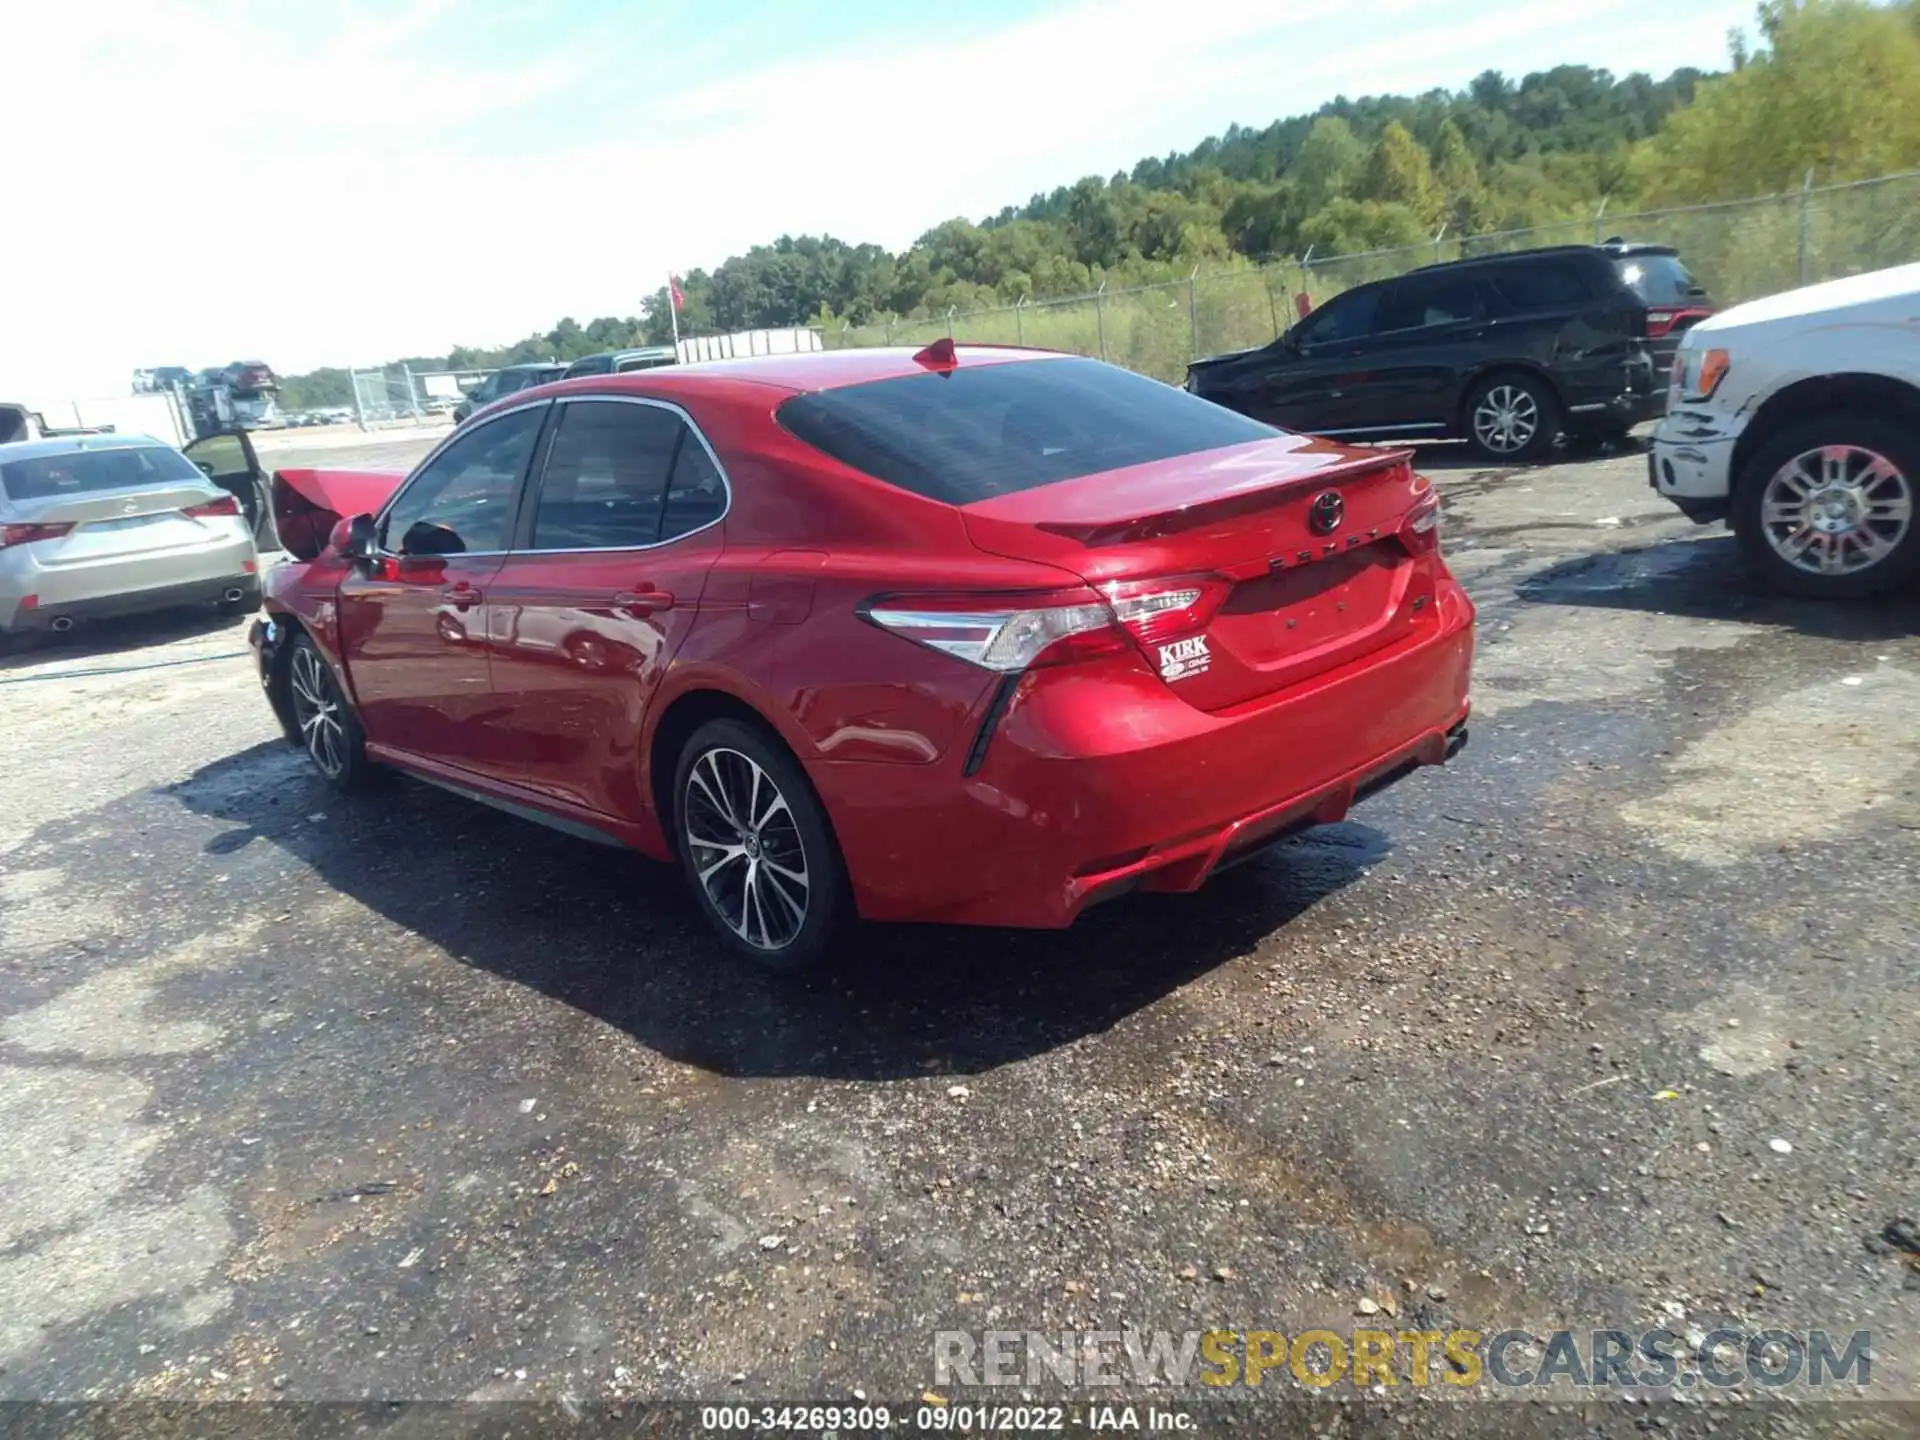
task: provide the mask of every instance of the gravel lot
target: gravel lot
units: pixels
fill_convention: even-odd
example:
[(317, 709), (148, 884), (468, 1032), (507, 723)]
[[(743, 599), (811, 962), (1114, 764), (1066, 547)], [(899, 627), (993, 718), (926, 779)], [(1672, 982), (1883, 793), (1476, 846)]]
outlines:
[[(1866, 1240), (1920, 1206), (1914, 1113), (1920, 1014), (1920, 606), (1821, 607), (1755, 595), (1721, 531), (1692, 528), (1649, 492), (1639, 450), (1496, 472), (1435, 448), (1452, 560), (1482, 609), (1473, 742), (1464, 755), (1191, 896), (1122, 901), (1058, 936), (895, 928), (862, 934), (834, 972), (796, 985), (722, 963), (668, 873), (409, 782), (350, 802), (331, 797), (278, 737), (234, 623), (177, 616), (110, 625), (0, 664), (0, 1398), (689, 1398), (918, 1397), (931, 1386), (936, 1329), (1347, 1328), (1384, 1296), (1402, 1325), (1481, 1330), (1734, 1325), (1874, 1331), (1874, 1394), (1914, 1396), (1920, 1278)], [(312, 463), (406, 465), (430, 440), (331, 443)], [(1910, 1433), (1894, 1413), (1859, 1404), (1805, 1424)], [(1630, 1433), (1639, 1408), (1611, 1404), (1578, 1433)]]

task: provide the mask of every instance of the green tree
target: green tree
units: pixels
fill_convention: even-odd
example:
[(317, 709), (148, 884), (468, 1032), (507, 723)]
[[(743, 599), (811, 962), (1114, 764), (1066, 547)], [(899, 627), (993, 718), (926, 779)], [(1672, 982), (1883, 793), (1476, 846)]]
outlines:
[(1486, 216), (1486, 186), (1479, 165), (1459, 127), (1450, 116), (1439, 129), (1433, 152), (1433, 178), (1442, 204), (1446, 223), (1457, 233), (1471, 233), (1484, 227)]
[(1444, 198), (1436, 184), (1427, 153), (1404, 126), (1396, 121), (1388, 123), (1370, 150), (1361, 174), (1351, 192), (1354, 198), (1401, 206), (1425, 223), (1437, 222), (1444, 208)]
[(1347, 121), (1336, 117), (1316, 119), (1287, 170), (1287, 176), (1295, 185), (1303, 207), (1310, 210), (1318, 208), (1331, 198), (1345, 194), (1367, 160), (1367, 148), (1354, 134)]
[(1805, 0), (1801, 3), (1762, 6), (1758, 22), (1766, 47), (1749, 53), (1736, 72), (1702, 84), (1694, 105), (1675, 114), (1636, 157), (1635, 172), (1644, 203), (1694, 203), (1795, 188), (1810, 169), (1825, 181), (1841, 181), (1920, 166), (1920, 8), (1910, 2), (1881, 8), (1851, 0)]

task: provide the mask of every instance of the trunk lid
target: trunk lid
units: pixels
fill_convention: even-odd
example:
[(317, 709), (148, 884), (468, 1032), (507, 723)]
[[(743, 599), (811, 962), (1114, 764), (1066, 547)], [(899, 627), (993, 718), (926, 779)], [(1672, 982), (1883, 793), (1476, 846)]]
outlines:
[(182, 482), (114, 491), (90, 492), (17, 503), (10, 519), (17, 523), (67, 528), (37, 542), (36, 559), (44, 566), (74, 565), (195, 548), (211, 541), (231, 538), (230, 521), (225, 517), (194, 517), (183, 512), (227, 497), (224, 492), (206, 483)]
[(403, 473), (391, 472), (303, 469), (282, 470), (275, 473), (270, 486), (274, 521), (283, 547), (297, 560), (312, 560), (326, 547), (331, 530), (342, 518), (378, 511), (406, 477)]
[(972, 542), (987, 552), (1057, 566), (1097, 586), (1131, 586), (1185, 577), (1213, 577), (1205, 622), (1185, 636), (1157, 636), (1146, 656), (1177, 693), (1201, 709), (1216, 711), (1247, 703), (1404, 638), (1432, 612), (1433, 574), (1401, 537), (1410, 513), (1433, 502), (1429, 485), (1411, 469), (1409, 452), (1355, 449), (1304, 436), (1285, 436), (1073, 479), (976, 502), (961, 509)]

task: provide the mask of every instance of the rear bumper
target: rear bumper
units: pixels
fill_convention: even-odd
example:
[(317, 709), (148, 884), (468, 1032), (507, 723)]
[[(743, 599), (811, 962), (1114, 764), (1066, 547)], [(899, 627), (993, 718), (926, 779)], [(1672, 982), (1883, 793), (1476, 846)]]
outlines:
[(1562, 379), (1567, 391), (1569, 425), (1631, 425), (1660, 418), (1666, 412), (1666, 390), (1659, 382), (1659, 371), (1651, 350), (1641, 349), (1626, 362), (1624, 378), (1618, 369), (1590, 376), (1568, 377)]
[(225, 520), (222, 533), (209, 542), (142, 553), (120, 554), (63, 563), (44, 563), (39, 552), (46, 541), (0, 551), (0, 627), (45, 628), (61, 615), (75, 618), (120, 615), (220, 599), (227, 588), (238, 587), (257, 598), (260, 592), (259, 559), (252, 535), (241, 517)]
[(1063, 928), (1090, 905), (1131, 890), (1192, 891), (1221, 869), (1298, 829), (1343, 818), (1355, 802), (1424, 765), (1442, 763), (1463, 744), (1473, 643), (1473, 607), (1449, 579), (1433, 625), (1398, 645), (1307, 681), (1260, 705), (1210, 714), (1187, 705), (1146, 669), (1096, 673), (1042, 672), (1024, 677), (975, 774), (965, 777), (960, 753), (929, 766), (831, 762), (812, 769), (837, 830), (860, 912), (870, 919)]
[(19, 595), (0, 601), (0, 629), (28, 632), (64, 628), (61, 622), (115, 617), (218, 602), (237, 592), (237, 599), (258, 605), (262, 593), (258, 574), (242, 573), (219, 578), (93, 597), (51, 601), (37, 595), (33, 605), (24, 605)]

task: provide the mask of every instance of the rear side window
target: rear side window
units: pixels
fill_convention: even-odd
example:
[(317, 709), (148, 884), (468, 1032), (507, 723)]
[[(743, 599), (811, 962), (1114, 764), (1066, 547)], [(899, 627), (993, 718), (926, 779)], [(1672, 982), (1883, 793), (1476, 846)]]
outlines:
[(779, 407), (779, 421), (801, 440), (850, 467), (916, 494), (958, 506), (1090, 474), (1271, 438), (1282, 432), (1154, 380), (1089, 359), (1071, 358), (989, 364), (878, 381), (795, 397)]
[(0, 492), (17, 501), (53, 499), (76, 494), (194, 481), (205, 483), (205, 475), (182, 455), (164, 445), (106, 450), (81, 451), (23, 459), (0, 465)]
[(562, 406), (559, 425), (545, 465), (536, 502), (529, 548), (540, 550), (588, 550), (638, 548), (677, 538), (719, 519), (725, 508), (725, 484), (702, 443), (678, 413), (663, 406), (610, 401), (573, 401)]
[(543, 471), (534, 517), (530, 547), (541, 550), (623, 548), (650, 545), (658, 539), (663, 492), (684, 428), (676, 415), (663, 408), (610, 401), (579, 401), (562, 405), (558, 428)]
[(1471, 276), (1443, 274), (1408, 278), (1397, 283), (1382, 308), (1379, 327), (1381, 331), (1416, 329), (1485, 319), (1486, 307), (1478, 286)]
[(1677, 256), (1660, 254), (1641, 254), (1623, 257), (1615, 262), (1620, 279), (1651, 305), (1678, 306), (1700, 299), (1697, 282)]
[(1533, 262), (1491, 267), (1487, 278), (1501, 297), (1515, 310), (1551, 310), (1579, 307), (1595, 297), (1589, 278), (1575, 265), (1546, 262)]

